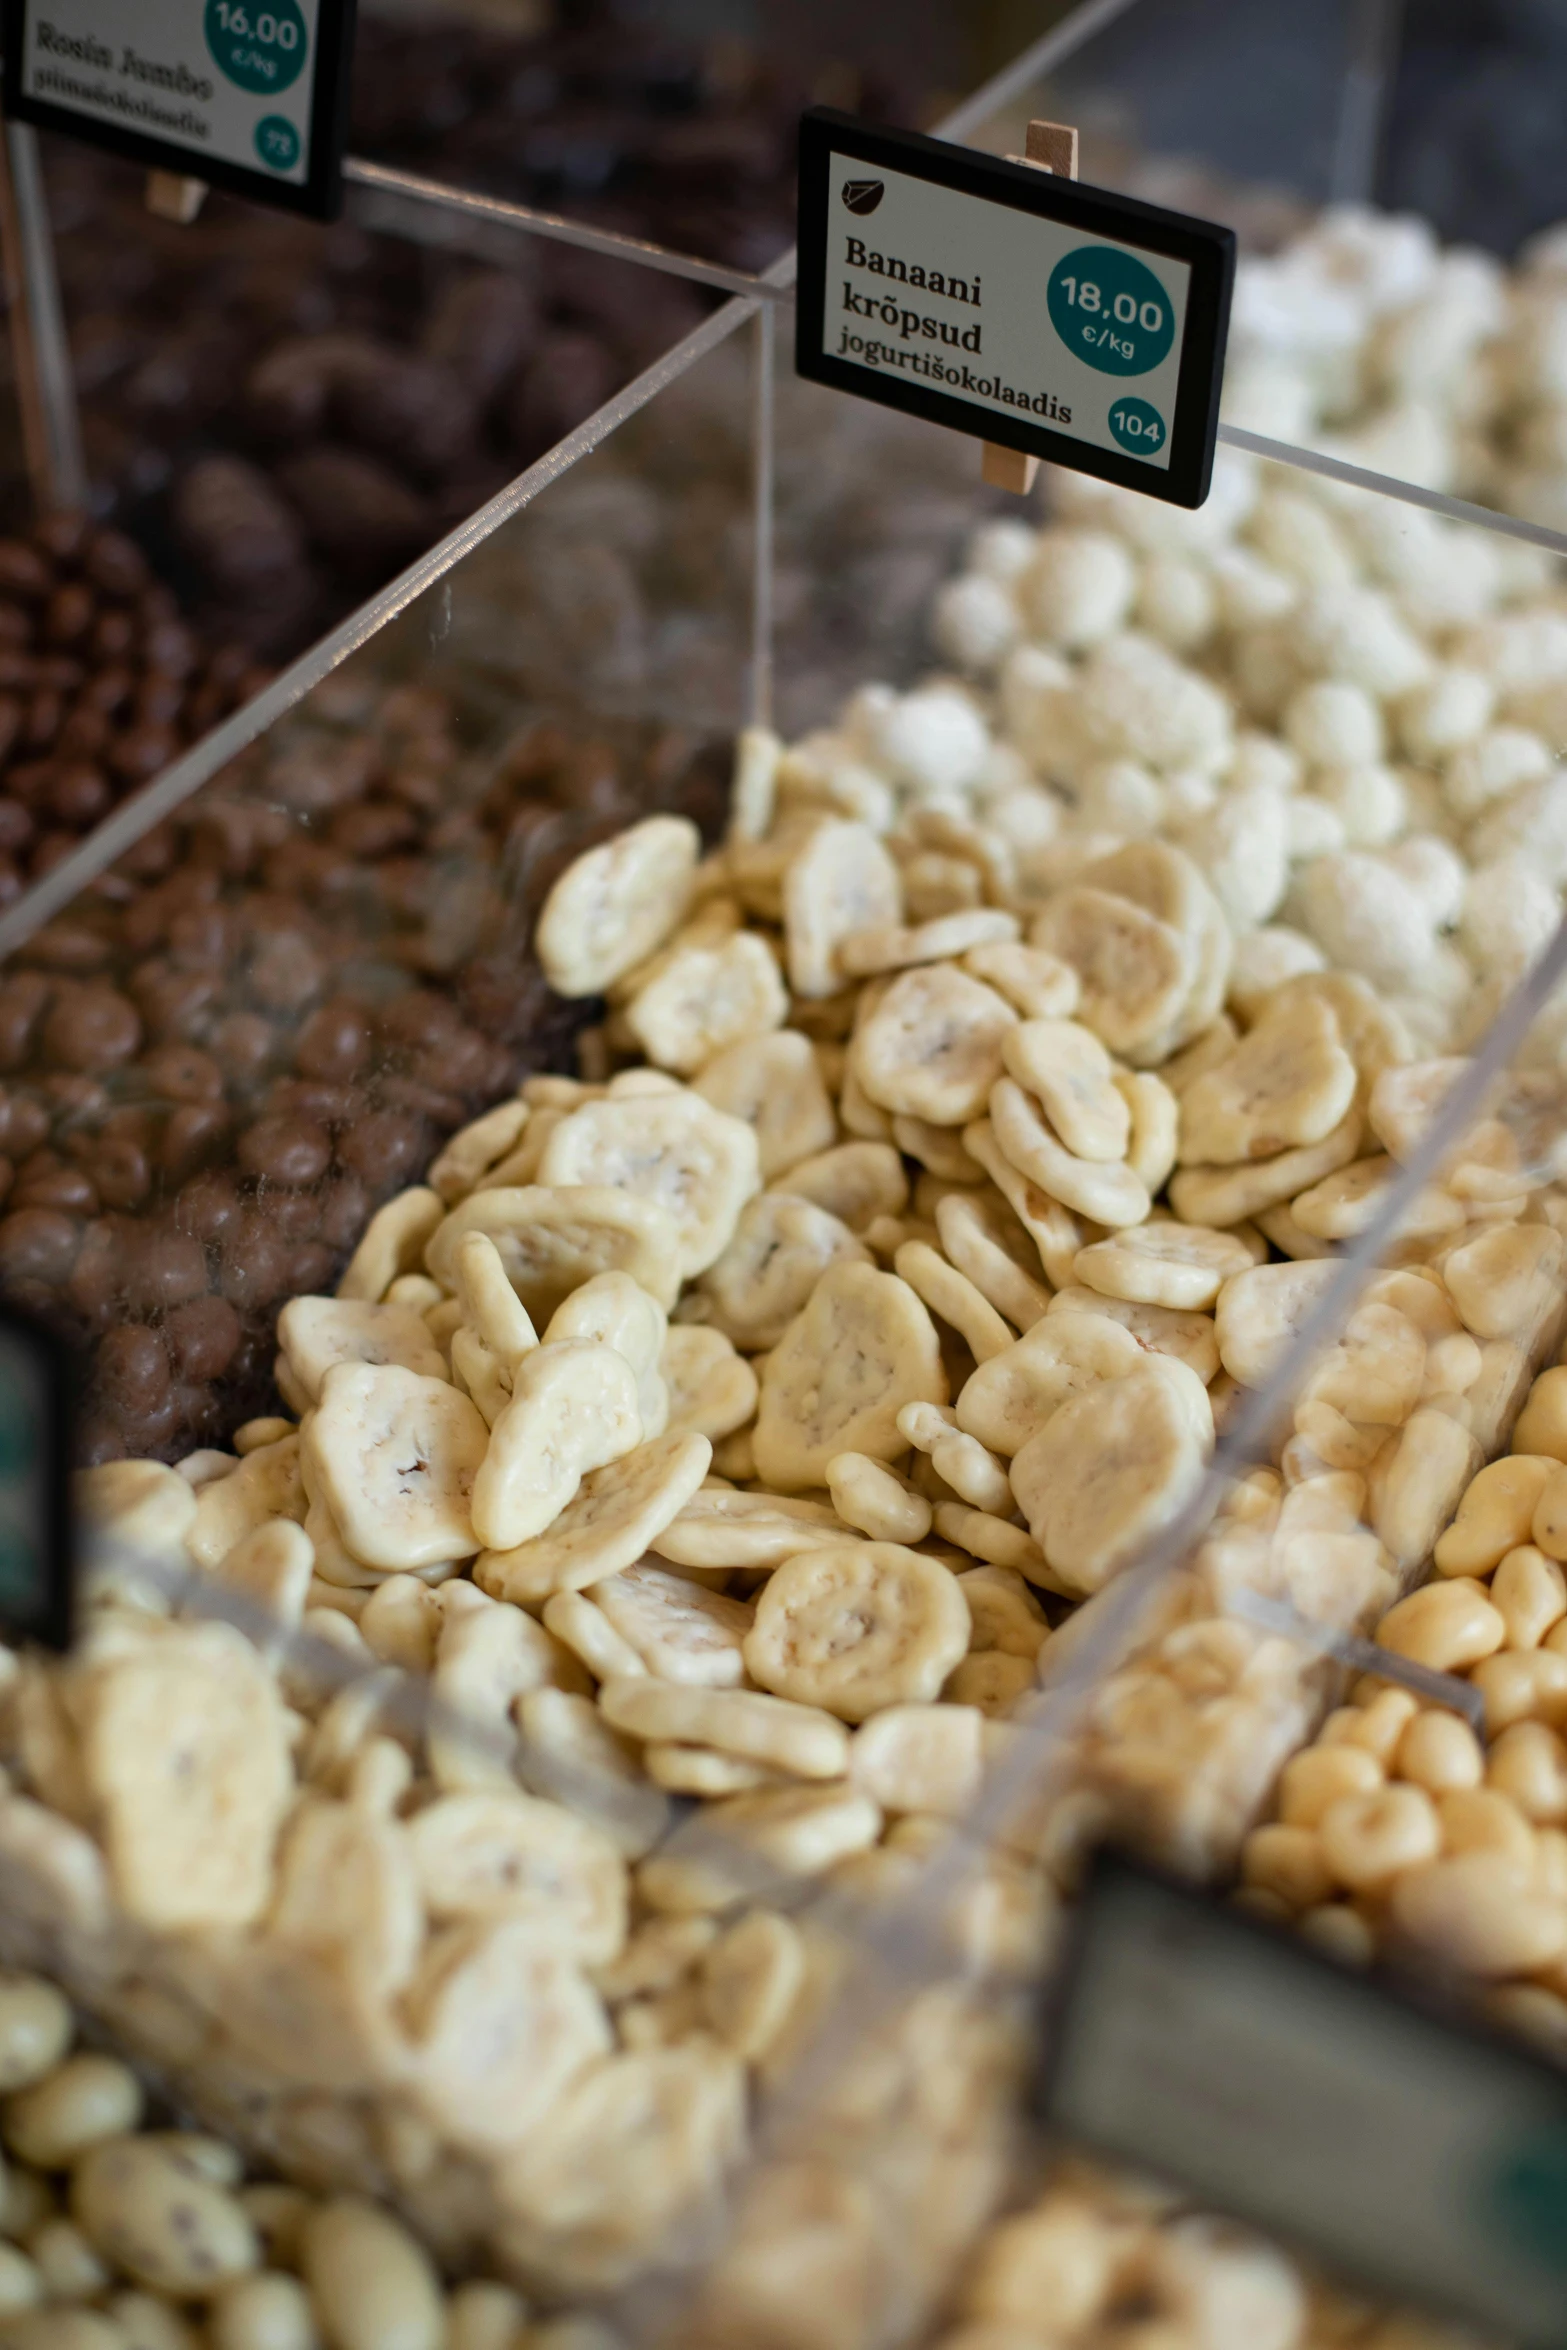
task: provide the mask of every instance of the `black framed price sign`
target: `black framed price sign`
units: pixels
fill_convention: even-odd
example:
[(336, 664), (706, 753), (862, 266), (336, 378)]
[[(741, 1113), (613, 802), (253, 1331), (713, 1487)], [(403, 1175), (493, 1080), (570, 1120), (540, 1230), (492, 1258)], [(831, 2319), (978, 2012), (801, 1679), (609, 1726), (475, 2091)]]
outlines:
[(911, 133), (877, 130), (829, 109), (811, 109), (801, 122), (797, 368), (804, 377), (1189, 508), (1203, 503), (1211, 476), (1235, 256), (1234, 232), (1064, 177)]
[(0, 1308), (0, 1628), (13, 1638), (38, 1640), (57, 1649), (68, 1646), (72, 1632), (75, 1561), (70, 1504), (70, 1487), (76, 1370), (71, 1353), (40, 1325), (8, 1308)]
[(158, 169), (206, 181), (265, 203), (323, 218), (334, 217), (340, 205), (355, 0), (0, 0), (5, 114), (74, 136)]

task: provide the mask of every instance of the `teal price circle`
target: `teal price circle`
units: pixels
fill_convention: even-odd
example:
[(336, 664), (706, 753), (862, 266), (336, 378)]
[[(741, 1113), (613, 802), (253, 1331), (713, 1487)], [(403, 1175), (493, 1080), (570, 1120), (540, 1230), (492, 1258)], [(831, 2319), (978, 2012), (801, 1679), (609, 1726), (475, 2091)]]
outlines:
[(1069, 253), (1056, 264), (1048, 281), (1047, 306), (1053, 327), (1070, 352), (1098, 371), (1127, 376), (1148, 373), (1168, 355), (1174, 341), (1175, 321), (1172, 299), (1153, 272), (1133, 255), (1114, 247), (1088, 246)]
[(265, 117), (257, 125), (254, 137), (256, 151), (262, 163), (275, 171), (284, 172), (291, 170), (298, 163), (300, 152), (299, 136), (293, 125), (285, 117), (274, 115)]
[(223, 75), (244, 91), (262, 95), (280, 94), (297, 80), (307, 62), (308, 32), (297, 0), (206, 0), (204, 27), (207, 46)]
[(1167, 437), (1167, 427), (1159, 412), (1147, 401), (1133, 396), (1115, 400), (1109, 411), (1109, 423), (1113, 436), (1122, 448), (1137, 456), (1154, 457), (1163, 452)]

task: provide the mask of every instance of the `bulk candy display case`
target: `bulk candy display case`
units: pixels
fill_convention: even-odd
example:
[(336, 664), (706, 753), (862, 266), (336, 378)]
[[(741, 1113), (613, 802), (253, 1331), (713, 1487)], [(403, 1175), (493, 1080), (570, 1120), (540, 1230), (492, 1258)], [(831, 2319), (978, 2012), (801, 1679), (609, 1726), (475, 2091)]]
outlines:
[[(1048, 1982), (1092, 1846), (1108, 1833), (1337, 1957), (1422, 1970), (1549, 2059), (1567, 2049), (1567, 1224), (1562, 1106), (1567, 628), (1553, 525), (1498, 500), (1496, 473), (1417, 479), (1408, 414), (1537, 472), (1557, 292), (1550, 238), (1508, 270), (1338, 197), (1373, 55), (1363, 15), (1333, 25), (1319, 118), (1264, 219), (1253, 163), (1181, 132), (1181, 169), (1248, 230), (1219, 473), (1195, 515), (1057, 475), (1026, 505), (981, 488), (972, 446), (796, 383), (787, 369), (789, 267), (777, 264), (93, 834), (0, 918), (7, 1294), (73, 1332), (89, 1356), (82, 1625), (70, 1656), (9, 1655), (0, 1710), (0, 1949), (62, 1987), (0, 1986), (10, 2332), (98, 2347), (213, 2337), (429, 2342), (1089, 2350), (1146, 2341), (1374, 2350), (1452, 2338), (1155, 2187), (1036, 2140), (1025, 2119)], [(1154, 7), (1085, 9), (946, 127), (1013, 152), (1027, 118), (1122, 96), (1106, 176), (1152, 183), (1125, 94), (1158, 53)], [(1483, 377), (1484, 412), (1435, 394)], [(1299, 330), (1335, 304), (1332, 350)]]

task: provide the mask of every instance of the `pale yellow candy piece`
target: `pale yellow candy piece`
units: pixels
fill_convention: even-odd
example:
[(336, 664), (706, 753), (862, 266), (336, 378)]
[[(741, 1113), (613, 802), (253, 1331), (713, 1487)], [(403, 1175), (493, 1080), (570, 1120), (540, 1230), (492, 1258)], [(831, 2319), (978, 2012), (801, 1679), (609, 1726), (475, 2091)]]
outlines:
[(887, 1704), (934, 1698), (969, 1644), (967, 1606), (952, 1574), (936, 1562), (896, 1545), (868, 1542), (796, 1555), (777, 1569), (759, 1596), (755, 1623), (744, 1648), (752, 1679), (781, 1696), (821, 1707), (847, 1721), (858, 1722)]
[(370, 1596), (359, 1618), (359, 1629), (372, 1654), (385, 1663), (407, 1672), (427, 1673), (433, 1668), (436, 1647), (445, 1619), (437, 1592), (412, 1575), (394, 1575), (380, 1582)]
[(533, 1920), (503, 1918), (453, 1926), (432, 1937), (404, 2003), (412, 2052), (407, 2086), (416, 2104), (454, 2145), (492, 2160), (515, 2146), (552, 2111), (584, 2069), (607, 2057), (614, 2039), (601, 2003), (565, 1943), (542, 1936)]
[(521, 1610), (477, 1603), (449, 1610), (438, 1637), (431, 1696), (437, 1707), (427, 1726), (426, 1740), (432, 1778), (445, 1790), (510, 1788), (515, 1742), (512, 1712), (519, 1697), (556, 1678), (559, 1654), (545, 1631)]
[(661, 1304), (627, 1274), (616, 1272), (596, 1275), (562, 1302), (552, 1317), (546, 1331), (546, 1342), (579, 1341), (609, 1344), (628, 1361), (636, 1378), (643, 1437), (662, 1435), (668, 1423), (669, 1398), (659, 1365), (668, 1330), (668, 1319)]
[(1389, 1154), (1401, 1163), (1409, 1158), (1450, 1091), (1471, 1065), (1466, 1057), (1457, 1056), (1418, 1061), (1385, 1069), (1371, 1086), (1367, 1108), (1368, 1121), (1375, 1136)]
[(739, 1920), (712, 1944), (701, 1960), (703, 1998), (709, 2024), (726, 2046), (745, 2061), (753, 2064), (764, 2056), (783, 2030), (806, 1979), (806, 1949), (799, 1929), (784, 1915), (758, 1907)]
[(1042, 1268), (1050, 1282), (1069, 1280), (1071, 1264), (1089, 1236), (1066, 1207), (1048, 1195), (1016, 1168), (1000, 1149), (988, 1117), (964, 1129), (965, 1145), (988, 1173), (1034, 1244)]
[(894, 1269), (928, 1308), (960, 1334), (978, 1362), (989, 1359), (1013, 1343), (1013, 1331), (975, 1285), (925, 1242), (912, 1240), (901, 1243), (894, 1255)]
[(717, 1109), (752, 1126), (757, 1140), (762, 1182), (771, 1183), (802, 1160), (831, 1149), (838, 1127), (812, 1042), (792, 1028), (749, 1038), (716, 1052), (692, 1078), (693, 1089)]
[(1327, 969), (1298, 974), (1269, 992), (1268, 1005), (1314, 997), (1326, 1003), (1333, 1012), (1342, 1042), (1355, 1061), (1360, 1075), (1362, 1098), (1369, 1095), (1383, 1070), (1414, 1060), (1414, 1049), (1406, 1023), (1369, 983), (1350, 972)]
[(754, 1441), (757, 1470), (765, 1482), (787, 1493), (823, 1484), (828, 1460), (846, 1449), (894, 1460), (904, 1447), (895, 1422), (901, 1406), (914, 1400), (946, 1401), (946, 1382), (936, 1333), (925, 1307), (905, 1282), (864, 1265), (839, 1263), (822, 1276), (809, 1301), (767, 1358)]
[(1189, 1167), (1179, 1169), (1169, 1181), (1169, 1200), (1177, 1215), (1187, 1222), (1226, 1229), (1261, 1216), (1262, 1212), (1285, 1203), (1358, 1156), (1365, 1123), (1358, 1109), (1351, 1109), (1332, 1132), (1320, 1142), (1283, 1151), (1268, 1160), (1225, 1168)]
[(1527, 1346), (1546, 1325), (1562, 1302), (1567, 1243), (1562, 1234), (1544, 1225), (1498, 1226), (1446, 1255), (1442, 1265), (1443, 1280), (1467, 1329), (1483, 1340), (1515, 1338)]
[(973, 1509), (1006, 1515), (1013, 1507), (1005, 1462), (970, 1434), (955, 1427), (936, 1438), (930, 1447), (931, 1464), (937, 1476)]
[(858, 1030), (851, 1047), (851, 1068), (870, 1100), (885, 1111), (919, 1118), (939, 1127), (960, 1127), (984, 1112), (991, 1086), (1001, 1072), (1002, 1039), (1018, 1020), (1010, 1005), (993, 990), (949, 964), (909, 970), (893, 981)]
[(1332, 1262), (1301, 1261), (1294, 1264), (1255, 1266), (1225, 1282), (1215, 1308), (1215, 1329), (1222, 1365), (1242, 1386), (1262, 1387), (1308, 1319), (1337, 1269)]
[[(737, 2058), (700, 2034), (689, 2045), (624, 2051), (579, 2077), (550, 2103), (544, 2119), (521, 2134), (497, 2181), (510, 2245), (518, 2246), (526, 2266), (552, 2279), (552, 2290), (575, 2298), (616, 2289), (671, 2240), (683, 2214), (720, 2190), (727, 2168), (742, 2152), (745, 2136), (745, 2073)], [(559, 2350), (570, 2350), (573, 2335), (553, 2331)]]
[(1132, 1129), (1128, 1105), (1115, 1086), (1112, 1060), (1094, 1032), (1073, 1021), (1029, 1019), (1008, 1034), (1002, 1045), (1008, 1075), (1041, 1103), (1056, 1134), (1067, 1149), (1082, 1160), (1117, 1162), (1125, 1157)]
[[(1380, 1210), (1384, 1195), (1398, 1173), (1397, 1164), (1387, 1153), (1357, 1160), (1295, 1196), (1289, 1209), (1297, 1228), (1309, 1238), (1329, 1244), (1359, 1238)], [(1467, 1220), (1461, 1203), (1438, 1186), (1426, 1186), (1400, 1218), (1397, 1228), (1400, 1237), (1429, 1241), (1462, 1229)]]
[(546, 1573), (552, 1590), (582, 1589), (614, 1574), (640, 1558), (700, 1486), (711, 1462), (711, 1444), (695, 1433), (664, 1434), (587, 1471), (574, 1494), (543, 1533), (510, 1548), (501, 1597), (536, 1589)]
[(720, 1050), (781, 1027), (788, 1014), (788, 998), (775, 956), (760, 935), (741, 931), (715, 947), (691, 946), (675, 953), (625, 1007), (626, 1029), (656, 1067), (693, 1077)]
[(823, 1209), (781, 1188), (759, 1194), (744, 1207), (726, 1249), (701, 1277), (700, 1294), (708, 1304), (713, 1324), (738, 1346), (752, 1352), (774, 1347), (809, 1299), (823, 1273), (833, 1264), (871, 1264), (871, 1253), (847, 1226)]
[(945, 1686), (944, 1695), (949, 1703), (976, 1707), (987, 1720), (1007, 1719), (1020, 1700), (1038, 1686), (1035, 1665), (1021, 1657), (994, 1650), (970, 1654), (959, 1664)]
[(367, 1566), (390, 1570), (419, 1568), (472, 1555), (481, 1546), (472, 1515), (476, 1485), (491, 1437), (474, 1404), (445, 1382), (401, 1367), (342, 1363), (326, 1373), (318, 1410), (311, 1416), (303, 1439), (308, 1474), (331, 1512), (349, 1552)]
[[(682, 925), (669, 935), (661, 947), (611, 984), (605, 991), (612, 1005), (622, 1010), (688, 951), (720, 946), (740, 930), (743, 910), (731, 896), (709, 895)], [(637, 1082), (628, 1090), (635, 1091), (653, 1081), (651, 1091), (665, 1072), (641, 1068), (631, 1073)], [(609, 1084), (594, 1090), (608, 1094)], [(618, 1072), (623, 1079), (629, 1072)]]
[(649, 1546), (674, 1563), (700, 1569), (774, 1567), (799, 1550), (842, 1542), (845, 1526), (831, 1507), (808, 1499), (719, 1488), (697, 1492)]
[[(187, 1542), (197, 1516), (197, 1486), (190, 1480), (188, 1461), (175, 1470), (157, 1462), (124, 1460), (102, 1464), (78, 1473), (73, 1484), (82, 1533), (82, 1571), (95, 1601), (112, 1596), (157, 1615), (171, 1612), (173, 1594), (189, 1573)], [(219, 1478), (230, 1474), (226, 1456), (216, 1456), (225, 1463)]]
[(457, 1245), (455, 1267), (458, 1293), (471, 1327), (492, 1355), (509, 1367), (538, 1344), (538, 1334), (509, 1277), (501, 1254), (487, 1233), (476, 1231), (468, 1233)]
[(960, 1392), (956, 1406), (958, 1426), (1000, 1456), (1011, 1458), (1035, 1434), (1064, 1402), (1102, 1380), (1123, 1378), (1142, 1367), (1143, 1353), (1132, 1334), (1105, 1316), (1077, 1311), (1050, 1312), (1005, 1353), (979, 1367)]
[(501, 1103), (454, 1134), (429, 1167), (428, 1186), (439, 1195), (448, 1208), (456, 1205), (476, 1187), (485, 1174), (515, 1149), (531, 1116), (530, 1105), (520, 1099)]
[(825, 1477), (834, 1508), (842, 1522), (874, 1540), (908, 1544), (920, 1541), (930, 1530), (932, 1515), (930, 1502), (885, 1464), (849, 1450), (827, 1462)]
[(539, 1185), (488, 1188), (474, 1193), (447, 1216), (429, 1242), (425, 1257), (431, 1273), (449, 1289), (456, 1290), (458, 1250), (468, 1233), (481, 1232), (494, 1241), (508, 1277), (535, 1325), (545, 1323), (568, 1294), (602, 1271), (625, 1271), (668, 1310), (679, 1293), (679, 1232), (672, 1216), (654, 1201), (600, 1184), (556, 1188)]
[(991, 1089), (989, 1100), (990, 1123), (999, 1151), (1027, 1180), (1077, 1214), (1115, 1229), (1146, 1221), (1151, 1204), (1145, 1186), (1124, 1162), (1108, 1163), (1078, 1158), (1064, 1146), (1031, 1096), (1012, 1079), (1003, 1077)]
[(307, 1506), (300, 1476), (300, 1438), (291, 1436), (248, 1454), (234, 1471), (202, 1485), (195, 1495), (195, 1508), (185, 1535), (186, 1547), (198, 1566), (215, 1568), (238, 1541), (281, 1514), (303, 1523)]
[(1054, 1577), (1037, 1543), (1026, 1529), (1001, 1516), (956, 1502), (939, 1502), (935, 1514), (936, 1533), (967, 1556), (1016, 1571), (1045, 1586), (1054, 1587)]
[(964, 1571), (957, 1579), (969, 1608), (971, 1622), (970, 1655), (997, 1652), (1034, 1664), (1049, 1634), (1048, 1621), (1021, 1574), (998, 1564), (987, 1564)]
[(1201, 1476), (1204, 1449), (1181, 1398), (1163, 1377), (1146, 1370), (1098, 1385), (1062, 1405), (1013, 1460), (1012, 1485), (1049, 1567), (1068, 1589), (1087, 1595), (1099, 1589), (1137, 1555), (1180, 1510)]
[(1421, 1396), (1426, 1360), (1426, 1342), (1414, 1324), (1394, 1306), (1362, 1302), (1351, 1315), (1342, 1335), (1312, 1367), (1301, 1392), (1306, 1399), (1324, 1401), (1356, 1425), (1399, 1427), (1409, 1416)]
[(489, 1550), (510, 1551), (541, 1534), (570, 1502), (585, 1474), (619, 1458), (641, 1442), (641, 1417), (635, 1372), (620, 1351), (600, 1342), (572, 1341), (543, 1346), (524, 1356), (515, 1369), (513, 1399), (496, 1423), (473, 1484), (473, 1525), (480, 1543)]
[(998, 1193), (987, 1186), (975, 1191), (949, 1194), (937, 1203), (936, 1221), (943, 1251), (953, 1266), (968, 1278), (983, 1298), (1017, 1330), (1026, 1330), (1046, 1312), (1051, 1292), (1038, 1278), (1039, 1254), (1021, 1222)]
[(1143, 1352), (1145, 1365), (1151, 1358), (1177, 1361), (1191, 1371), (1204, 1386), (1219, 1372), (1220, 1360), (1213, 1318), (1204, 1314), (1122, 1300), (1080, 1286), (1070, 1285), (1060, 1290), (1052, 1302), (1051, 1315), (1084, 1313), (1112, 1320), (1128, 1330)]
[(871, 924), (847, 934), (840, 942), (837, 957), (838, 969), (852, 978), (865, 977), (963, 956), (975, 948), (1018, 941), (1020, 926), (1015, 916), (995, 908), (973, 907), (941, 915), (909, 928), (892, 922)]
[(786, 1188), (795, 1196), (805, 1198), (833, 1215), (858, 1234), (879, 1217), (900, 1215), (908, 1201), (908, 1181), (898, 1152), (888, 1141), (858, 1140), (831, 1148), (789, 1166)]
[(1354, 1101), (1358, 1071), (1341, 1042), (1333, 1013), (1320, 999), (1305, 997), (1267, 1009), (1229, 1057), (1188, 1085), (1180, 1099), (1180, 1156), (1183, 1164), (1228, 1164), (1271, 1158), (1284, 1151), (1319, 1142), (1337, 1126)]
[(224, 1624), (166, 1628), (92, 1667), (89, 1683), (76, 1700), (82, 1773), (120, 1909), (134, 1923), (168, 1935), (243, 1928), (255, 1922), (271, 1897), (274, 1842), (295, 1792), (284, 1708), (271, 1668), (239, 1632)]
[(289, 1518), (275, 1518), (254, 1529), (227, 1552), (214, 1571), (215, 1581), (241, 1604), (240, 1626), (259, 1649), (269, 1650), (297, 1629), (304, 1611), (314, 1569), (314, 1548), (304, 1529)]
[(1074, 1281), (1110, 1298), (1177, 1309), (1198, 1310), (1213, 1305), (1225, 1280), (1247, 1270), (1257, 1261), (1256, 1252), (1231, 1234), (1172, 1221), (1155, 1221), (1095, 1243), (1080, 1252), (1073, 1265)]
[[(539, 1169), (543, 1185), (605, 1187), (663, 1209), (675, 1227), (675, 1270), (683, 1281), (708, 1268), (727, 1245), (744, 1203), (761, 1185), (755, 1131), (688, 1090), (670, 1095), (590, 1103), (569, 1114), (551, 1136)], [(664, 1303), (668, 1286), (661, 1282), (652, 1292)]]
[(756, 1373), (721, 1331), (699, 1325), (673, 1324), (667, 1329), (658, 1365), (669, 1395), (669, 1429), (703, 1434), (715, 1443), (748, 1424), (755, 1414), (760, 1390)]
[(325, 1374), (337, 1364), (400, 1365), (427, 1378), (445, 1379), (447, 1366), (420, 1313), (393, 1304), (297, 1296), (286, 1303), (278, 1319), (278, 1335), (293, 1377), (311, 1404), (319, 1401)]
[(658, 815), (647, 818), (578, 858), (553, 885), (536, 926), (534, 944), (544, 974), (557, 993), (572, 998), (599, 994), (661, 945), (681, 922), (689, 904), (701, 846), (697, 828), (686, 818)]
[(584, 1964), (602, 1964), (618, 1955), (626, 1933), (626, 1873), (622, 1857), (602, 1830), (560, 1806), (516, 1791), (446, 1795), (413, 1816), (405, 1831), (426, 1909), (438, 1925), (458, 1920), (509, 1917), (530, 1920)]
[(590, 1595), (612, 1626), (632, 1648), (648, 1672), (665, 1681), (714, 1688), (736, 1687), (744, 1677), (742, 1643), (752, 1625), (752, 1607), (731, 1599), (642, 1559), (589, 1588)]
[(1035, 946), (1004, 943), (973, 948), (963, 957), (963, 966), (970, 974), (996, 989), (1026, 1019), (1068, 1018), (1077, 1008), (1081, 990), (1077, 974), (1067, 963)]
[(865, 824), (830, 820), (818, 823), (801, 849), (791, 858), (783, 880), (782, 906), (789, 985), (795, 996), (810, 1000), (832, 996), (844, 983), (837, 955), (844, 938), (868, 925), (898, 922), (902, 911), (902, 891), (896, 866), (876, 834)]
[(738, 1900), (787, 1891), (790, 1881), (820, 1876), (851, 1856), (874, 1845), (882, 1829), (882, 1814), (869, 1797), (842, 1784), (767, 1788), (714, 1803), (697, 1820), (682, 1825), (639, 1872), (639, 1891), (652, 1908), (678, 1914), (729, 1909)]
[(857, 1729), (851, 1741), (849, 1780), (887, 1812), (958, 1818), (978, 1796), (984, 1761), (984, 1718), (978, 1710), (957, 1703), (898, 1704), (887, 1707)]
[(1117, 1074), (1113, 1083), (1128, 1107), (1130, 1130), (1126, 1153), (1127, 1163), (1153, 1197), (1161, 1191), (1177, 1160), (1179, 1129), (1179, 1100), (1162, 1078), (1144, 1070)]
[[(645, 1673), (647, 1668), (640, 1655), (585, 1593), (577, 1591), (553, 1591), (543, 1604), (543, 1620), (546, 1630), (563, 1643), (597, 1681)], [(497, 1592), (503, 1595), (503, 1587), (497, 1582)]]
[(655, 1678), (637, 1677), (607, 1682), (599, 1697), (605, 1719), (618, 1729), (644, 1739), (709, 1747), (801, 1778), (840, 1779), (848, 1765), (849, 1741), (841, 1723), (830, 1710), (753, 1690), (718, 1690), (676, 1685)]
[(383, 1298), (396, 1277), (418, 1270), (427, 1245), (446, 1213), (445, 1204), (437, 1191), (415, 1186), (385, 1203), (371, 1219), (339, 1283), (337, 1294), (341, 1299), (374, 1302)]
[(1472, 1849), (1421, 1867), (1411, 1867), (1395, 1879), (1389, 1893), (1390, 1918), (1397, 1931), (1442, 1963), (1474, 1977), (1497, 1978), (1527, 1974), (1559, 1962), (1567, 1946), (1567, 1906), (1534, 1886), (1528, 1866), (1500, 1850)]
[(1081, 993), (1076, 1015), (1113, 1053), (1134, 1053), (1170, 1027), (1189, 995), (1197, 966), (1193, 946), (1180, 932), (1126, 897), (1102, 888), (1077, 884), (1056, 893), (1030, 927), (1030, 943), (1067, 963), (1078, 975)]

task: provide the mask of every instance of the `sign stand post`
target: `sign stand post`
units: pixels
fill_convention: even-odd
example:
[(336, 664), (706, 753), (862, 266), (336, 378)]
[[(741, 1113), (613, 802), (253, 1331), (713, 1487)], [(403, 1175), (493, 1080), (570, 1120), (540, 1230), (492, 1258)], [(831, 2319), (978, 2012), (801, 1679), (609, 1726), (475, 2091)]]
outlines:
[[(1058, 176), (1077, 179), (1079, 141), (1077, 128), (1036, 119), (1028, 123), (1024, 156), (1008, 158)], [(1002, 444), (982, 443), (982, 477), (986, 485), (1024, 496), (1034, 487), (1041, 459)]]
[(3, 265), (22, 436), (30, 483), (38, 513), (83, 509), (88, 497), (72, 363), (61, 303), (36, 133), (29, 124), (10, 122), (0, 136), (0, 261)]

